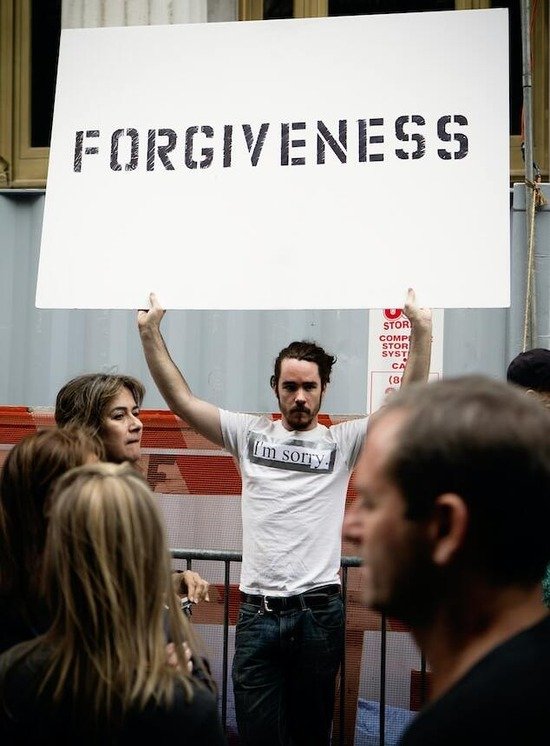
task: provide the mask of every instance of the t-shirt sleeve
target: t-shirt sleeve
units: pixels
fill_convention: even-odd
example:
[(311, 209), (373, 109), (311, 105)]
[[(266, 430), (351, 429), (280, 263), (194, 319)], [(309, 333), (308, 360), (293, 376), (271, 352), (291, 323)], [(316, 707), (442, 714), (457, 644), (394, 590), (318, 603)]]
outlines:
[(350, 471), (354, 468), (363, 444), (367, 429), (368, 417), (362, 417), (342, 422), (331, 427), (332, 435), (345, 459)]
[(252, 425), (259, 417), (242, 413), (231, 412), (220, 408), (220, 419), (224, 448), (237, 458), (239, 458), (245, 446), (247, 434)]

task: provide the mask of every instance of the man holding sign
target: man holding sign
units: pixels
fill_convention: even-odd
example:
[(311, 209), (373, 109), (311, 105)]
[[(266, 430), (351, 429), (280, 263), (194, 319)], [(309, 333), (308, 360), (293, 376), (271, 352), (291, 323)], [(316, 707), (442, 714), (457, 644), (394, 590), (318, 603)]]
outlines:
[[(367, 418), (359, 418), (328, 427), (319, 424), (318, 416), (335, 358), (313, 342), (294, 342), (278, 354), (271, 382), (281, 413), (280, 419), (229, 412), (195, 397), (170, 356), (159, 329), (163, 310), (152, 293), (150, 310), (138, 313), (138, 324), (146, 360), (156, 384), (171, 410), (211, 441), (231, 452), (238, 459), (242, 478), (243, 557), (241, 580), (241, 605), (237, 627), (233, 679), (239, 733), (242, 744), (329, 744), (336, 680), (344, 642), (344, 620), (339, 577), (342, 524), (348, 483), (367, 429)], [(428, 379), (431, 344), (431, 312), (417, 308), (413, 291), (409, 291), (404, 311), (411, 323), (411, 350), (403, 381)]]

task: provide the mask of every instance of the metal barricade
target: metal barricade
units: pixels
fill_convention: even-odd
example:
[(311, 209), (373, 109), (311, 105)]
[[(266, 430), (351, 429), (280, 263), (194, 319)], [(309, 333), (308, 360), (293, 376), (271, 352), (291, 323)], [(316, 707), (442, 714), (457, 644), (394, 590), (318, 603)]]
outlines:
[[(233, 551), (172, 549), (171, 554), (174, 559), (185, 560), (187, 564), (187, 569), (192, 569), (193, 560), (206, 560), (224, 562), (224, 590), (222, 673), (221, 704), (221, 718), (224, 731), (227, 727), (227, 706), (229, 662), (228, 657), (230, 578), (231, 563), (240, 563), (242, 559), (242, 553)], [(381, 622), (380, 684), (379, 741), (380, 746), (384, 746), (385, 720), (386, 657), (386, 617), (382, 615)], [(341, 559), (342, 574), (341, 575), (344, 610), (346, 610), (348, 569), (361, 566), (361, 558), (344, 555)], [(339, 694), (340, 714), (337, 738), (338, 746), (343, 746), (345, 737), (345, 686), (341, 684)], [(344, 647), (340, 676), (341, 682), (346, 682), (346, 653)]]

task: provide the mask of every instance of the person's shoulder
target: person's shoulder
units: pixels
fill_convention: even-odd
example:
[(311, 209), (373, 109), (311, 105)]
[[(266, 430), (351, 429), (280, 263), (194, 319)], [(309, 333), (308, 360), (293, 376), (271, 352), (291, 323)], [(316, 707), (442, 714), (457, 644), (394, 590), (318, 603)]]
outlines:
[(9, 596), (0, 596), (0, 654), (3, 654), (15, 645), (34, 636), (28, 622), (27, 617), (22, 611), (19, 604), (15, 599)]
[(250, 413), (227, 410), (222, 408), (218, 408), (222, 423), (225, 422), (235, 421), (243, 423), (249, 423), (253, 424), (258, 423), (264, 423), (269, 424), (273, 421), (269, 415), (262, 413)]
[[(532, 697), (536, 698), (538, 687), (544, 682), (546, 688), (550, 681), (550, 615), (546, 615), (541, 621), (519, 632), (500, 644), (479, 660), (449, 692), (449, 696), (460, 697), (473, 697), (483, 693), (483, 700), (496, 704), (504, 703), (512, 698), (516, 706)], [(516, 699), (514, 695), (516, 681), (521, 681), (521, 696)]]
[[(524, 681), (515, 681), (508, 681), (506, 687), (500, 687), (500, 693), (483, 690), (472, 691), (468, 697), (444, 697), (418, 714), (402, 735), (398, 746), (465, 746), (486, 746), (491, 743), (500, 746), (517, 746), (522, 743), (531, 746), (546, 746), (550, 741), (550, 726), (547, 715), (547, 688), (539, 690), (534, 700), (523, 688)], [(506, 689), (506, 697), (501, 696)]]
[(185, 736), (184, 741), (216, 745), (225, 743), (219, 718), (216, 699), (213, 693), (200, 683), (192, 681), (192, 695), (189, 697), (182, 683), (176, 684), (173, 700), (169, 706), (162, 706), (152, 703), (142, 711), (133, 713), (126, 721), (124, 729), (124, 737), (121, 742), (131, 744), (136, 736), (139, 739), (145, 737), (168, 742), (172, 738)]
[(48, 664), (50, 648), (40, 642), (37, 638), (28, 640), (22, 641), (5, 651), (0, 656), (0, 678), (4, 679), (6, 672), (10, 672), (10, 680), (17, 682), (19, 679), (26, 680), (37, 677), (41, 679), (43, 668)]
[(356, 416), (351, 415), (334, 418), (328, 429), (332, 436), (337, 437), (344, 435), (355, 435), (364, 436), (366, 432), (369, 419), (368, 415)]
[(30, 609), (19, 597), (8, 595), (0, 595), (0, 654), (18, 644), (33, 639), (46, 630), (50, 623), (50, 616), (44, 602), (37, 598)]
[[(400, 746), (435, 746), (444, 743), (448, 745), (497, 743), (502, 746), (526, 742), (533, 745), (550, 743), (550, 721), (547, 717), (547, 691), (550, 684), (550, 615), (541, 622), (523, 631), (501, 644), (478, 662), (447, 692), (424, 709), (410, 725), (403, 737)], [(521, 741), (527, 730), (531, 732), (533, 740)]]
[[(37, 645), (35, 639), (17, 645), (0, 655), (0, 687), (3, 693), (3, 706), (0, 710), (6, 727), (21, 735), (21, 743), (26, 742), (25, 737), (28, 728), (38, 723), (42, 725), (49, 720), (48, 694), (41, 688), (44, 682), (44, 675), (49, 660), (45, 646)], [(39, 739), (31, 743), (43, 743)]]
[(499, 645), (480, 661), (471, 671), (480, 678), (484, 677), (493, 679), (496, 686), (502, 681), (503, 672), (520, 676), (525, 675), (525, 685), (533, 687), (537, 676), (550, 676), (550, 614), (546, 614), (540, 621), (514, 635)]
[(344, 427), (365, 427), (369, 419), (369, 415), (365, 414), (361, 415), (350, 414), (348, 415), (335, 415), (331, 416), (328, 425), (329, 429)]
[(179, 707), (186, 709), (191, 709), (208, 711), (213, 710), (217, 711), (216, 697), (212, 691), (198, 678), (192, 678), (190, 682), (192, 689), (191, 697), (188, 696), (182, 683), (177, 683), (175, 691), (176, 692), (175, 701)]

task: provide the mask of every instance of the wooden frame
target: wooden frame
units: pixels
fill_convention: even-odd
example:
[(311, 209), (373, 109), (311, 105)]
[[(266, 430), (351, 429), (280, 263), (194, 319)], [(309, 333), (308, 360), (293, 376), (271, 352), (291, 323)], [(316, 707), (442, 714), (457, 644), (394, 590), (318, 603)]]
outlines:
[(328, 15), (328, 0), (294, 0), (294, 16), (306, 18), (309, 17), (324, 17)]
[(5, 188), (9, 186), (11, 178), (12, 144), (12, 119), (13, 97), (13, 5), (12, 0), (0, 0), (0, 188)]
[(31, 147), (31, 5), (30, 0), (17, 0), (15, 4), (14, 23), (14, 73), (13, 142), (13, 155), (12, 186), (29, 186), (40, 187), (45, 185), (48, 163), (49, 147)]
[(263, 20), (263, 0), (239, 0), (238, 15), (238, 20)]
[(45, 187), (49, 152), (49, 147), (31, 147), (31, 0), (0, 0), (0, 187)]
[[(320, 17), (328, 16), (328, 0), (293, 0), (293, 14), (295, 18)], [(263, 20), (263, 0), (239, 0), (238, 16), (239, 20)]]

